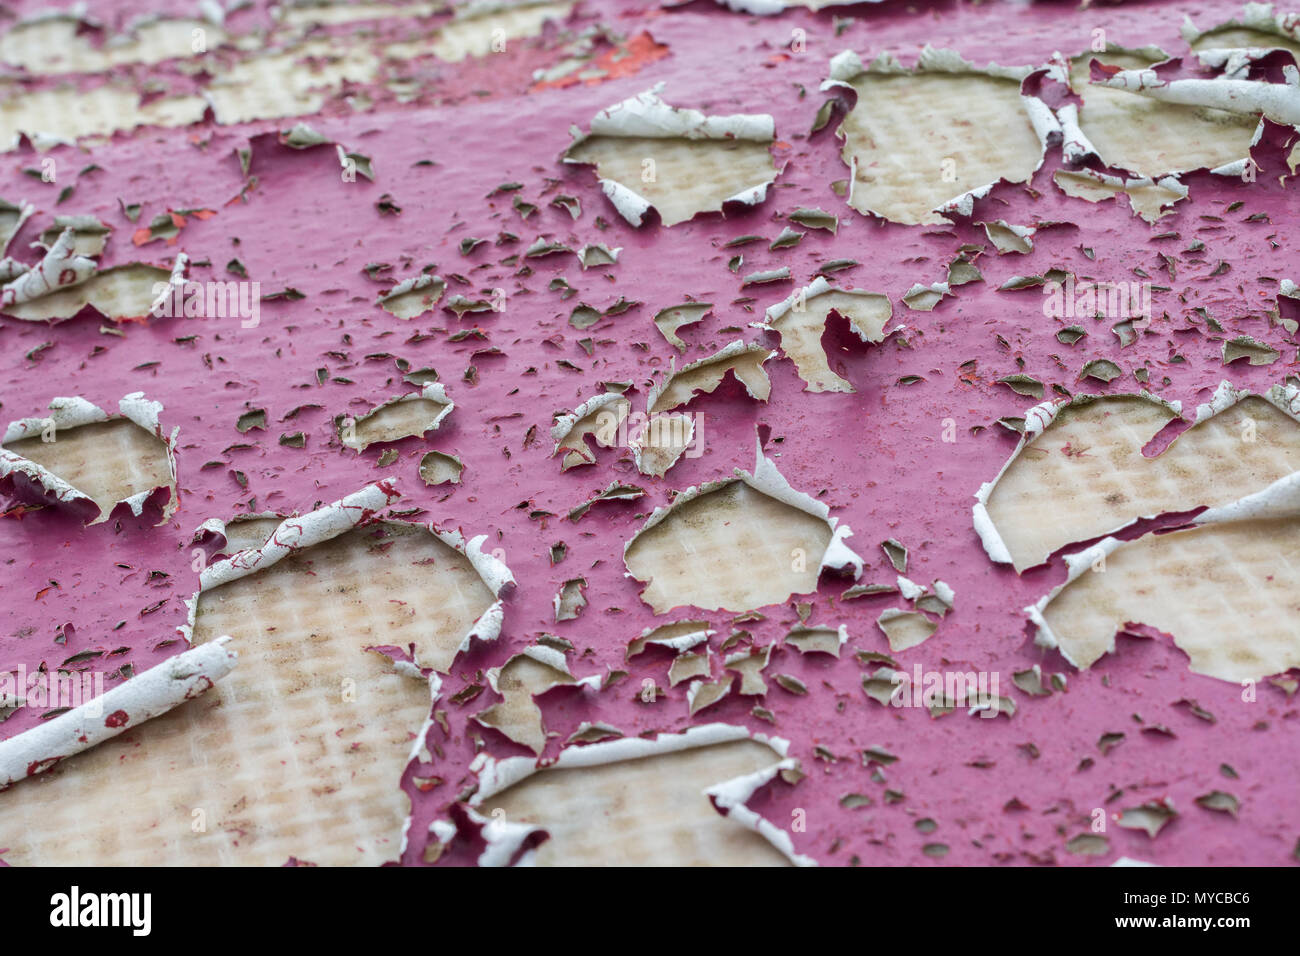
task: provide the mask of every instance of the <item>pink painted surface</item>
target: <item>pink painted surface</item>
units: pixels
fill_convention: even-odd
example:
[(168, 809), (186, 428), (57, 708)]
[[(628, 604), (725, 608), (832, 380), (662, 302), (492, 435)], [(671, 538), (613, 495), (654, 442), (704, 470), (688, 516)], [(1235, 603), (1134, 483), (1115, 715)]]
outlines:
[[(428, 826), (463, 788), (476, 734), (497, 756), (527, 753), (468, 719), (495, 699), (490, 689), (461, 707), (449, 699), (547, 631), (572, 640), (574, 676), (625, 669), (630, 677), (601, 694), (559, 689), (541, 697), (553, 753), (582, 720), (607, 722), (632, 735), (724, 720), (790, 739), (808, 779), (767, 788), (751, 805), (785, 827), (795, 807), (807, 810), (807, 831), (792, 834), (796, 849), (828, 864), (1106, 864), (1123, 855), (1165, 864), (1286, 864), (1299, 837), (1296, 703), (1269, 685), (1247, 704), (1237, 686), (1193, 674), (1169, 639), (1119, 639), (1117, 651), (1083, 674), (1032, 645), (1021, 610), (1064, 578), (1060, 560), (1020, 577), (987, 559), (971, 526), (972, 494), (1002, 466), (1016, 437), (993, 423), (1034, 404), (993, 381), (1020, 370), (1075, 393), (1135, 391), (1132, 369), (1149, 367), (1151, 392), (1195, 408), (1222, 379), (1261, 390), (1295, 370), (1295, 346), (1280, 327), (1234, 317), (1270, 309), (1279, 278), (1300, 278), (1291, 226), (1300, 214), (1295, 191), (1277, 186), (1278, 152), (1256, 151), (1265, 172), (1251, 185), (1198, 173), (1183, 177), (1192, 197), (1151, 228), (1114, 201), (1097, 205), (1060, 196), (1049, 180), (1061, 157), (1053, 148), (1030, 188), (1001, 184), (972, 218), (1068, 223), (1038, 232), (1032, 255), (980, 258), (985, 283), (962, 286), (931, 313), (908, 312), (900, 296), (914, 284), (938, 282), (961, 243), (986, 241), (978, 226), (902, 227), (852, 213), (829, 185), (846, 177), (833, 127), (808, 137), (830, 56), (846, 48), (913, 61), (922, 44), (954, 47), (975, 63), (1030, 64), (1086, 49), (1097, 26), (1114, 42), (1187, 52), (1177, 30), (1185, 12), (1204, 28), (1241, 12), (1233, 3), (1018, 7), (1007, 4), (857, 7), (836, 36), (837, 10), (754, 19), (700, 1), (682, 8), (587, 0), (568, 27), (602, 24), (629, 37), (646, 30), (670, 52), (629, 77), (529, 93), (532, 71), (562, 58), (554, 30), (483, 61), (435, 65), (420, 99), (356, 114), (339, 100), (308, 120), (322, 134), (374, 159), (376, 182), (342, 183), (332, 147), (299, 152), (258, 141), (249, 198), (234, 148), (293, 121), (138, 131), (87, 151), (54, 149), (62, 177), (94, 162), (61, 206), (59, 189), (22, 174), (41, 157), (25, 150), (0, 161), (0, 195), (39, 207), (10, 248), (17, 257), (56, 214), (95, 214), (114, 227), (103, 265), (141, 260), (169, 268), (178, 249), (198, 263), (190, 278), (232, 279), (223, 264), (237, 257), (266, 294), (292, 285), (305, 299), (263, 303), (260, 327), (245, 330), (236, 319), (169, 319), (122, 323), (123, 339), (101, 334), (98, 316), (49, 326), (0, 318), (0, 387), (5, 420), (41, 414), (53, 396), (77, 394), (107, 409), (132, 390), (164, 403), (163, 428), (178, 427), (179, 510), (160, 528), (124, 521), (87, 528), (47, 508), (0, 519), (0, 668), (52, 666), (83, 650), (123, 648), (137, 672), (179, 651), (174, 632), (197, 585), (190, 536), (202, 520), (264, 510), (305, 511), (385, 477), (439, 526), (488, 535), (516, 576), (500, 641), (462, 655), (443, 688), (450, 735), (431, 730), (445, 757), (404, 775), (416, 809), (405, 864), (419, 863)], [(838, 602), (845, 581), (823, 577), (809, 624), (848, 627), (852, 639), (840, 661), (778, 647), (766, 672), (775, 727), (749, 715), (756, 700), (732, 696), (690, 720), (684, 683), (647, 706), (634, 699), (645, 677), (667, 688), (668, 653), (653, 649), (626, 665), (623, 650), (645, 627), (692, 616), (712, 622), (715, 675), (731, 615), (685, 610), (656, 619), (623, 571), (622, 546), (670, 492), (752, 468), (756, 427), (771, 429), (766, 449), (790, 484), (828, 504), (869, 564), (863, 582), (895, 578), (877, 543), (892, 536), (910, 548), (909, 578), (953, 586), (957, 605), (926, 644), (897, 656), (904, 669), (997, 671), (1019, 711), (1008, 721), (881, 707), (864, 696), (853, 648), (889, 652), (874, 618), (898, 596)], [(634, 408), (675, 353), (652, 326), (652, 314), (689, 296), (716, 304), (712, 317), (681, 330), (693, 361), (737, 338), (777, 344), (748, 326), (832, 258), (860, 260), (836, 282), (888, 294), (909, 333), (873, 347), (830, 333), (831, 364), (857, 394), (806, 394), (788, 359), (769, 361), (773, 397), (764, 406), (727, 387), (688, 406), (703, 416), (704, 453), (655, 480), (637, 474), (627, 450), (600, 449), (597, 465), (562, 474), (548, 437), (552, 411), (572, 410), (610, 381), (634, 381)], [(602, 196), (591, 169), (560, 164), (571, 125), (662, 80), (667, 101), (716, 113), (772, 113), (784, 170), (762, 205), (673, 227), (627, 227)], [(1073, 349), (1058, 343), (1038, 290), (997, 293), (1005, 279), (1057, 267), (1118, 281), (1139, 267), (1175, 291), (1155, 295), (1155, 319), (1126, 350), (1101, 322)], [(379, 469), (380, 446), (359, 455), (340, 447), (332, 423), (407, 390), (391, 356), (437, 369), (457, 409), (435, 434), (398, 443), (399, 460)], [(391, 262), (394, 281), (434, 263), (453, 293), (505, 288), (504, 313), (431, 313), (403, 323), (373, 305), (385, 287), (363, 268)], [(1093, 807), (1114, 811), (1168, 796), (1181, 815), (1155, 839), (1111, 825), (1106, 857), (1073, 856), (1063, 843), (1087, 829)], [(789, 211), (815, 205), (841, 215), (838, 235), (811, 230), (796, 249), (720, 248), (747, 232), (775, 239)], [(536, 236), (624, 247), (617, 266), (581, 271), (573, 255), (522, 260)], [(131, 232), (167, 209), (212, 208), (217, 216), (187, 223), (175, 245), (133, 246)], [(1271, 367), (1221, 366), (1220, 340), (1245, 332), (1284, 353)], [(1069, 674), (1069, 691), (1035, 700), (1011, 688), (1011, 673), (1035, 665)], [(424, 487), (417, 463), (432, 448), (460, 457), (466, 467), (460, 485)], [(576, 525), (561, 517), (615, 479), (647, 488), (644, 500), (598, 504)], [(576, 620), (555, 624), (551, 600), (565, 579), (585, 577), (588, 606)], [(644, 304), (580, 333), (566, 319), (579, 301), (603, 308), (622, 296)], [(744, 626), (760, 645), (777, 641), (797, 618), (788, 604)], [(1242, 800), (1239, 820), (1195, 806), (1194, 797), (1220, 788)], [(1126, 373), (1106, 386), (1076, 378), (1084, 361), (1104, 356)], [(900, 757), (876, 784), (858, 754), (876, 744)], [(785, 265), (795, 282), (739, 289), (744, 274)], [(240, 435), (234, 422), (248, 408), (267, 409), (267, 430)], [(777, 672), (799, 677), (810, 693), (796, 698), (769, 680)], [(1, 737), (34, 725), (38, 715), (22, 709), (0, 726)], [(581, 219), (547, 203), (564, 192), (582, 198)], [(1226, 329), (1222, 337), (1190, 322), (1204, 306)], [(849, 791), (871, 795), (873, 807), (845, 810), (838, 799)], [(1192, 698), (1218, 718), (1210, 725), (1175, 704)], [(232, 31), (266, 21), (262, 10), (231, 16)], [(566, 301), (546, 288), (559, 275), (580, 292)], [(540, 207), (526, 222), (510, 207), (513, 194)], [(190, 83), (164, 64), (135, 74)], [(138, 225), (125, 220), (117, 201), (144, 204)], [(279, 446), (280, 433), (306, 432), (304, 449)], [(806, 53), (789, 52), (792, 28), (807, 30)], [(1105, 756), (1096, 743), (1109, 731), (1127, 738)], [(1178, 257), (1177, 281), (1168, 283), (1160, 252)], [(382, 216), (374, 205), (387, 192), (402, 213)], [(457, 246), (467, 236), (491, 240), (464, 257)], [(553, 568), (547, 550), (562, 540), (569, 555)], [(923, 856), (922, 845), (949, 845), (942, 861)], [(487, 194), (510, 180), (525, 184), (520, 193)], [(521, 237), (517, 245), (491, 244), (504, 229)], [(942, 442), (944, 419), (955, 421), (957, 441)], [(452, 333), (478, 327), (483, 335), (452, 343)], [(927, 836), (913, 825), (927, 816), (940, 826)], [(735, 250), (746, 256), (738, 275), (726, 267)], [(445, 781), (421, 793), (412, 776)], [(517, 253), (531, 275), (499, 261)], [(152, 4), (111, 4), (125, 16)], [(471, 861), (468, 847), (444, 860)]]

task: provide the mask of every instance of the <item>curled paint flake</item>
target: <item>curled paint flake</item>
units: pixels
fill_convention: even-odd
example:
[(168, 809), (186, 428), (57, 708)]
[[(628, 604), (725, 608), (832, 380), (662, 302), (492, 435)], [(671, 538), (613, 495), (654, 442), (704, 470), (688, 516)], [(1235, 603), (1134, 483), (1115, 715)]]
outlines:
[(340, 439), (344, 446), (361, 453), (372, 444), (392, 442), (436, 430), (456, 407), (447, 395), (444, 386), (437, 382), (424, 385), (419, 393), (402, 395), (388, 400), (359, 417), (341, 416), (337, 426)]
[(582, 465), (594, 465), (596, 458), (587, 441), (587, 436), (593, 436), (600, 447), (613, 447), (619, 427), (631, 412), (631, 403), (621, 393), (609, 391), (585, 401), (574, 412), (561, 414), (551, 429), (551, 435), (556, 444), (551, 457), (565, 451), (561, 466), (562, 471)]
[(647, 401), (648, 410), (651, 414), (672, 410), (691, 401), (696, 395), (714, 392), (721, 384), (729, 371), (733, 374), (751, 398), (766, 402), (770, 394), (771, 384), (763, 365), (774, 353), (758, 344), (736, 340), (712, 355), (689, 364), (678, 370), (674, 360), (666, 377), (651, 389)]
[(0, 309), (6, 309), (27, 303), (58, 290), (77, 285), (87, 280), (95, 273), (97, 266), (93, 259), (76, 253), (77, 235), (76, 230), (70, 227), (64, 230), (45, 255), (42, 261), (0, 288)]
[(878, 344), (888, 336), (905, 328), (902, 324), (890, 329), (886, 328), (892, 316), (892, 305), (886, 295), (865, 290), (840, 288), (819, 276), (812, 283), (766, 310), (765, 321), (755, 327), (776, 332), (780, 337), (781, 349), (794, 363), (809, 392), (834, 391), (853, 392), (853, 386), (831, 370), (821, 341), (830, 315), (834, 313), (847, 320), (853, 333), (865, 344)]
[[(744, 611), (785, 600), (789, 595), (813, 590), (824, 570), (861, 576), (863, 560), (845, 544), (852, 531), (830, 515), (828, 505), (793, 489), (759, 447), (754, 474), (735, 469), (735, 477), (684, 490), (668, 506), (657, 508), (643, 526), (625, 545), (624, 558), (629, 576), (648, 584), (641, 597), (659, 613), (681, 604)], [(683, 554), (673, 526), (680, 519), (698, 540), (696, 550)], [(746, 542), (767, 537), (769, 545), (756, 553)], [(735, 570), (725, 577), (717, 571), (728, 564)], [(708, 564), (707, 572), (695, 569), (697, 560)]]
[(380, 295), (378, 303), (381, 308), (402, 319), (412, 319), (434, 308), (446, 289), (446, 282), (436, 275), (425, 274), (404, 280), (387, 292)]

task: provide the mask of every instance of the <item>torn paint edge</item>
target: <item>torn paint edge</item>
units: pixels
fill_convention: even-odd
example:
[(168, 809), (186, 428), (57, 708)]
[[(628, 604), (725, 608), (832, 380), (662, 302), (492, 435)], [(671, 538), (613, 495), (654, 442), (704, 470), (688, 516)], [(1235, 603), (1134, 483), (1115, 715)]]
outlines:
[(1300, 73), (1294, 65), (1282, 69), (1287, 81), (1278, 83), (1221, 77), (1209, 80), (1190, 78), (1164, 80), (1152, 69), (1121, 70), (1104, 78), (1094, 80), (1092, 84), (1139, 95), (1161, 102), (1212, 108), (1237, 113), (1251, 114), (1260, 113), (1275, 123), (1292, 126), (1300, 124)]
[(813, 858), (796, 853), (790, 834), (747, 806), (748, 801), (762, 788), (770, 783), (781, 773), (787, 771), (799, 771), (799, 762), (792, 758), (787, 758), (772, 766), (710, 787), (704, 791), (716, 810), (721, 814), (762, 836), (794, 865), (800, 867), (816, 866), (817, 862)]
[[(43, 418), (33, 417), (9, 422), (0, 445), (41, 435), (51, 424), (56, 432), (126, 418), (164, 443), (171, 485), (154, 487), (115, 502), (109, 513), (125, 503), (135, 517), (140, 517), (147, 502), (162, 487), (169, 491), (169, 500), (163, 507), (160, 523), (165, 521), (178, 505), (179, 488), (175, 452), (180, 428), (175, 426), (169, 436), (163, 431), (160, 419), (163, 407), (160, 402), (146, 399), (143, 392), (133, 392), (119, 400), (119, 414), (113, 415), (78, 396), (53, 398), (48, 407), (52, 414)], [(19, 454), (0, 447), (0, 481), (8, 482), (18, 474), (41, 490), (46, 501), (53, 497), (54, 503), (72, 506), (78, 510), (87, 509), (86, 524), (103, 513), (89, 496), (43, 466)]]
[[(831, 58), (828, 77), (820, 86), (822, 92), (846, 89), (856, 93), (850, 82), (858, 76), (867, 73), (889, 75), (918, 75), (922, 73), (971, 73), (1020, 83), (1045, 66), (1028, 66), (1006, 67), (992, 62), (981, 68), (953, 49), (932, 47), (927, 43), (923, 48), (914, 67), (908, 68), (889, 52), (882, 53), (865, 68), (856, 51), (847, 48)], [(1062, 126), (1055, 113), (1041, 98), (1025, 93), (1022, 86), (1019, 95), (1023, 109), (1040, 143), (1039, 160), (1025, 182), (1029, 182), (1044, 164), (1052, 138), (1062, 135)], [(928, 211), (942, 215), (951, 214), (966, 218), (973, 215), (975, 201), (988, 195), (1001, 179), (973, 188), (940, 203)], [(856, 180), (856, 155), (851, 162), (847, 203), (852, 208), (853, 187)], [(842, 120), (835, 134), (841, 143), (845, 143)], [(894, 221), (873, 210), (869, 214), (886, 221)]]
[(761, 445), (756, 442), (756, 465), (752, 474), (736, 467), (733, 471), (734, 476), (687, 488), (678, 494), (670, 504), (657, 507), (643, 525), (624, 545), (625, 577), (640, 582), (627, 566), (627, 554), (639, 537), (662, 522), (677, 508), (738, 481), (742, 482), (761, 494), (826, 522), (832, 531), (832, 537), (821, 557), (818, 576), (827, 571), (847, 574), (851, 569), (854, 580), (858, 580), (863, 572), (865, 562), (844, 542), (854, 534), (848, 525), (838, 525), (838, 518), (831, 516), (829, 506), (792, 487), (771, 461), (763, 455)]
[[(575, 165), (596, 165), (571, 158), (572, 151), (587, 140), (598, 137), (684, 139), (695, 141), (751, 141), (771, 144), (775, 142), (775, 120), (770, 114), (737, 114), (709, 116), (696, 109), (671, 106), (659, 96), (666, 83), (661, 81), (648, 90), (617, 103), (597, 113), (589, 123), (589, 133), (583, 133), (576, 125), (570, 129), (572, 140), (562, 156), (562, 162)], [(607, 198), (623, 218), (635, 227), (640, 227), (653, 203), (629, 187), (615, 180), (598, 177), (598, 181)], [(732, 201), (755, 207), (765, 200), (768, 189), (780, 174), (774, 163), (770, 178), (720, 201), (719, 209)]]

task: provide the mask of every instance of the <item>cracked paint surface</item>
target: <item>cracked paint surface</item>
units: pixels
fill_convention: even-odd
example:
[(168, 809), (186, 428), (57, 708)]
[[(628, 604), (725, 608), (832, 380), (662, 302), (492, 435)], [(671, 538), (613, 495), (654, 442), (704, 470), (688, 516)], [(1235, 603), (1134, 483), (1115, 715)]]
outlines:
[[(1118, 60), (1069, 69), (1101, 28), (1112, 43), (1165, 50), (1158, 90), (1230, 71), (1235, 82), (1281, 86), (1295, 43), (1231, 3), (903, 7), (696, 3), (666, 8), (623, 0), (530, 5), (497, 21), (402, 4), (276, 15), (260, 1), (214, 22), (142, 0), (96, 3), (94, 29), (21, 37), (38, 4), (17, 0), (0, 45), (6, 99), (0, 111), (1, 276), (36, 291), (60, 282), (42, 270), (59, 217), (95, 217), (110, 233), (71, 221), (73, 285), (0, 307), (4, 420), (44, 417), (51, 399), (73, 395), (110, 412), (125, 393), (144, 392), (176, 435), (174, 509), (165, 520), (121, 512), (89, 527), (71, 510), (7, 500), (0, 525), (0, 672), (102, 673), (109, 688), (183, 651), (189, 601), (218, 554), (194, 529), (218, 519), (236, 552), (262, 547), (284, 515), (304, 515), (380, 480), (401, 488), (387, 520), (462, 531), (518, 581), (501, 599), (497, 639), (438, 644), (439, 694), (409, 671), (435, 616), (377, 573), (407, 542), (348, 538), (372, 571), (346, 632), (361, 643), (327, 673), (389, 690), (355, 726), (378, 770), (361, 803), (383, 819), (363, 853), (296, 844), (293, 812), (270, 809), (255, 825), (273, 837), (257, 860), (462, 865), (578, 852), (600, 857), (610, 846), (571, 814), (541, 821), (520, 784), (499, 820), (473, 795), (484, 760), (535, 759), (716, 724), (784, 739), (806, 776), (711, 792), (714, 786), (771, 770), (765, 752), (661, 775), (700, 796), (698, 826), (755, 837), (752, 860), (788, 861), (761, 823), (785, 833), (794, 855), (824, 864), (1106, 865), (1127, 857), (1163, 864), (1286, 864), (1297, 842), (1294, 674), (1263, 674), (1248, 702), (1239, 683), (1195, 672), (1167, 619), (1135, 622), (1085, 671), (1035, 640), (1024, 610), (1067, 579), (1061, 555), (1022, 569), (989, 560), (971, 519), (972, 495), (1008, 462), (1034, 402), (1145, 391), (1192, 414), (1227, 381), (1256, 395), (1297, 382), (1294, 123), (1274, 90), (1243, 89), (1273, 119), (1249, 126), (1250, 168), (1213, 172), (1172, 159), (1108, 167), (1085, 149), (1089, 104), (1148, 93), (1076, 94), (1068, 81), (1126, 82)], [(560, 159), (595, 116), (662, 83), (665, 102), (713, 117), (771, 116), (763, 196), (665, 225), (620, 217), (589, 167)], [(852, 532), (861, 567), (817, 574), (828, 522), (801, 511), (819, 536), (795, 585), (746, 578), (745, 562), (698, 562), (684, 578), (699, 604), (644, 598), (623, 548), (681, 493), (755, 468), (755, 439), (780, 476)], [(865, 101), (821, 115), (832, 58), (850, 49), (867, 65), (887, 53), (910, 71), (926, 44), (974, 63), (1024, 66), (1025, 84), (995, 76), (962, 96), (998, 104), (1017, 162), (989, 164), (986, 132), (965, 133), (952, 102), (915, 90), (912, 164), (893, 171), (920, 184), (906, 224), (868, 215), (837, 136)], [(222, 683), (256, 682), (257, 660), (318, 662), (323, 651), (282, 606), (260, 629), (220, 622), (241, 660), (209, 693), (0, 793), (9, 820), (39, 809), (62, 840), (96, 797), (77, 763), (148, 780), (167, 772), (166, 748), (212, 732)], [(438, 383), (456, 407), (433, 431), (347, 448), (336, 423)], [(1053, 277), (1151, 284), (1150, 316), (1049, 315), (1045, 292)], [(150, 315), (155, 285), (258, 282), (258, 314)], [(831, 287), (883, 296), (864, 317), (815, 311), (793, 339), (755, 326), (819, 276)], [(895, 675), (1000, 674), (994, 720), (918, 691), (894, 706)], [(1175, 546), (1193, 508), (1235, 500), (1224, 476), (1223, 498), (1161, 501), (1161, 514), (1118, 532), (1131, 549)], [(191, 810), (215, 799), (203, 781), (174, 808), (138, 809), (139, 825), (175, 828), (151, 853), (194, 854)], [(692, 448), (662, 468), (635, 439), (652, 413), (690, 414)], [(1149, 470), (1195, 441), (1154, 420), (1122, 455)], [(3, 739), (44, 724), (50, 702), (0, 708)], [(789, 514), (736, 507), (765, 545), (790, 532)], [(224, 840), (240, 844), (245, 777), (231, 776)], [(1251, 554), (1286, 548), (1290, 532), (1276, 520), (1252, 526)], [(207, 593), (251, 589), (261, 575), (287, 575), (311, 550)], [(61, 847), (83, 863), (127, 852), (112, 841)], [(581, 580), (582, 613), (557, 621), (556, 595)], [(185, 18), (109, 43), (150, 11)], [(1236, 339), (1276, 351), (1268, 365), (1233, 360)], [(457, 549), (434, 538), (432, 567), (407, 562), (429, 581)], [(1032, 481), (1041, 523), (1055, 518), (1049, 483)], [(302, 150), (280, 141), (302, 122), (323, 142)], [(760, 605), (710, 594), (724, 585), (762, 590)], [(608, 393), (612, 418), (565, 419)], [(16, 839), (1, 836), (6, 862), (35, 861)], [(1098, 359), (1119, 370), (1107, 381), (1081, 372)], [(1237, 499), (1279, 476), (1245, 475)], [(688, 555), (692, 535), (681, 534), (662, 560)], [(1093, 808), (1106, 807), (1107, 832), (1091, 833)], [(1204, 34), (1188, 45), (1182, 13)]]

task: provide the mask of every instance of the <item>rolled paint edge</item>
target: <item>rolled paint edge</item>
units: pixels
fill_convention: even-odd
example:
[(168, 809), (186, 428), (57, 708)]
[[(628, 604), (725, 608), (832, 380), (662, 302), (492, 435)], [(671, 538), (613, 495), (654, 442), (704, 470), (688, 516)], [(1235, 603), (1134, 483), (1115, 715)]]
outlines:
[(286, 517), (261, 547), (238, 552), (203, 569), (200, 576), (200, 593), (251, 574), (270, 566), (294, 552), (331, 539), (354, 527), (398, 498), (400, 494), (391, 479), (374, 483), (337, 501), (300, 517)]
[(45, 770), (61, 760), (97, 745), (202, 694), (234, 668), (238, 654), (227, 646), (232, 638), (223, 636), (186, 651), (139, 674), (100, 696), (23, 733), (0, 743), (0, 790)]
[(1214, 108), (1236, 113), (1261, 113), (1276, 123), (1293, 126), (1300, 123), (1300, 89), (1291, 82), (1276, 83), (1221, 77), (1213, 79), (1186, 79), (1164, 80), (1152, 69), (1132, 69), (1120, 71), (1104, 79), (1096, 81), (1096, 85), (1136, 94), (1167, 103)]

